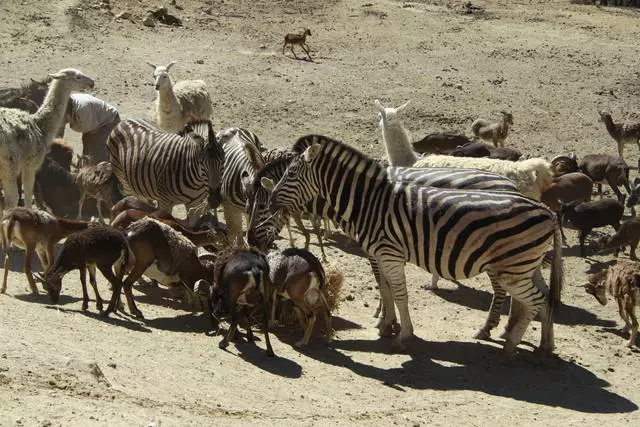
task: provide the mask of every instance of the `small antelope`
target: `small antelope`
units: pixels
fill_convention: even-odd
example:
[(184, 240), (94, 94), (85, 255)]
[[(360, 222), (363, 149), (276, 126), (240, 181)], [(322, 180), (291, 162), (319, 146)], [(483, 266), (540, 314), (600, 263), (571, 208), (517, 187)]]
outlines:
[(310, 29), (305, 29), (303, 34), (297, 34), (289, 33), (285, 35), (283, 49), (283, 56), (285, 53), (285, 49), (288, 44), (292, 52), (296, 59), (299, 59), (295, 53), (293, 46), (298, 45), (305, 51), (308, 56), (309, 60), (313, 60), (310, 55), (309, 49), (306, 43), (306, 37), (311, 35)]

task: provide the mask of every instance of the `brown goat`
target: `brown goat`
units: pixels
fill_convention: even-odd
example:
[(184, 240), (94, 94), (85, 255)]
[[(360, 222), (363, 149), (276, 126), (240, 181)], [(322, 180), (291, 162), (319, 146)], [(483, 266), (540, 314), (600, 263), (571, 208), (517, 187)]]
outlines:
[(627, 346), (631, 347), (635, 345), (638, 329), (638, 322), (635, 313), (635, 306), (640, 305), (640, 276), (638, 264), (627, 260), (619, 260), (615, 264), (600, 272), (595, 274), (588, 275), (588, 282), (585, 286), (586, 292), (594, 296), (601, 305), (606, 305), (607, 301), (607, 293), (615, 298), (618, 306), (619, 313), (625, 324), (624, 331), (630, 331), (630, 336)]
[(593, 189), (593, 181), (585, 174), (578, 172), (574, 172), (554, 177), (550, 186), (541, 193), (541, 201), (551, 208), (557, 215), (563, 241), (566, 240), (563, 229), (562, 210), (562, 204), (566, 204), (576, 202), (590, 201)]
[(298, 45), (305, 51), (308, 56), (309, 60), (312, 60), (310, 54), (308, 47), (306, 43), (306, 37), (311, 35), (310, 29), (305, 29), (303, 33), (299, 34), (289, 33), (285, 35), (284, 39), (284, 43), (282, 52), (284, 56), (286, 46), (289, 45), (292, 52), (296, 59), (298, 58), (293, 48), (295, 44)]
[(102, 202), (107, 203), (110, 209), (113, 204), (123, 198), (120, 191), (118, 179), (113, 172), (110, 162), (101, 162), (96, 165), (84, 166), (78, 173), (76, 177), (76, 182), (79, 188), (81, 195), (79, 202), (78, 213), (78, 218), (81, 218), (84, 201), (87, 196), (95, 199), (97, 204), (98, 212), (101, 222), (103, 217), (101, 208)]
[(55, 244), (62, 239), (71, 234), (89, 228), (89, 222), (67, 220), (55, 216), (45, 211), (28, 209), (23, 207), (17, 207), (6, 212), (0, 225), (2, 242), (4, 249), (4, 277), (0, 294), (6, 291), (9, 266), (9, 248), (12, 244), (26, 250), (23, 270), (27, 278), (32, 293), (37, 295), (38, 291), (31, 270), (31, 264), (34, 250), (46, 272), (55, 259), (53, 249)]
[(513, 116), (510, 112), (501, 111), (502, 119), (500, 122), (492, 122), (482, 119), (476, 119), (471, 126), (471, 130), (474, 135), (484, 140), (491, 141), (495, 147), (504, 147), (504, 142), (508, 134), (510, 125), (513, 125)]
[(599, 197), (602, 198), (602, 183), (605, 182), (609, 185), (621, 203), (624, 203), (625, 198), (617, 187), (621, 185), (625, 187), (627, 194), (631, 193), (629, 182), (629, 168), (625, 161), (620, 157), (602, 154), (585, 155), (580, 163), (580, 170), (591, 178), (597, 185)]
[(62, 167), (66, 170), (70, 172), (72, 164), (74, 152), (72, 147), (67, 142), (60, 138), (53, 139), (53, 141), (49, 149), (48, 156), (55, 161)]
[(615, 256), (617, 257), (621, 249), (624, 250), (624, 246), (628, 244), (630, 245), (630, 257), (633, 261), (637, 259), (635, 252), (636, 249), (640, 240), (640, 218), (634, 217), (622, 223), (618, 231), (614, 235), (608, 236), (603, 236), (596, 241), (597, 251), (601, 251), (615, 249)]
[(325, 272), (319, 260), (312, 254), (305, 250), (294, 248), (289, 248), (282, 251), (272, 251), (267, 256), (269, 267), (269, 275), (273, 290), (271, 301), (271, 321), (274, 322), (277, 297), (290, 300), (294, 303), (296, 315), (304, 332), (303, 338), (295, 343), (297, 347), (307, 345), (314, 327), (318, 314), (322, 313), (325, 321), (326, 335), (326, 341), (330, 342), (332, 333), (330, 308), (327, 301)]

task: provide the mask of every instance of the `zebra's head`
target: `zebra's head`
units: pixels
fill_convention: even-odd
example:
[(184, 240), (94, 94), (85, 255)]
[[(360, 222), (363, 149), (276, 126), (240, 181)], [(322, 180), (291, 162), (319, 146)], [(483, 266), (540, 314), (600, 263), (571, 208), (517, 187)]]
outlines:
[[(313, 140), (314, 136), (310, 136), (311, 143), (306, 146), (303, 151), (290, 162), (283, 176), (272, 191), (270, 199), (271, 211), (275, 212), (282, 210), (289, 212), (297, 212), (301, 211), (308, 201), (319, 195), (320, 189), (318, 180), (314, 173), (317, 168), (316, 164), (322, 150), (322, 146)], [(300, 139), (295, 146), (300, 146), (301, 141), (306, 142)]]
[(211, 121), (206, 120), (189, 124), (186, 126), (184, 132), (188, 135), (199, 135), (202, 139), (192, 136), (191, 140), (204, 142), (204, 160), (207, 168), (207, 172), (209, 191), (209, 205), (211, 209), (217, 208), (221, 201), (220, 189), (224, 167), (224, 149), (217, 139)]

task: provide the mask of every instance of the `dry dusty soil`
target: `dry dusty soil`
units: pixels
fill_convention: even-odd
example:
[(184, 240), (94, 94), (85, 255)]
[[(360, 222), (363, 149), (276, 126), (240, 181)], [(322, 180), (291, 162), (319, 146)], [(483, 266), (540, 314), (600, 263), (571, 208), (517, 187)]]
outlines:
[[(516, 121), (507, 142), (531, 156), (550, 157), (573, 150), (579, 155), (600, 152), (615, 154), (615, 145), (597, 116), (598, 108), (610, 109), (615, 119), (638, 119), (640, 12), (630, 9), (572, 5), (563, 0), (483, 0), (484, 13), (462, 14), (458, 2), (369, 0), (178, 0), (179, 8), (153, 0), (110, 0), (113, 12), (129, 11), (132, 20), (118, 20), (89, 0), (1, 0), (0, 5), (0, 87), (12, 87), (66, 67), (76, 67), (96, 78), (95, 94), (118, 107), (122, 115), (148, 117), (155, 94), (147, 61), (158, 62), (178, 61), (172, 72), (176, 79), (201, 78), (207, 81), (214, 99), (215, 127), (243, 126), (259, 135), (267, 147), (287, 146), (306, 133), (320, 133), (340, 139), (380, 158), (384, 155), (373, 99), (396, 106), (411, 99), (405, 122), (415, 139), (438, 129), (466, 132), (475, 117), (498, 118), (500, 109), (511, 109)], [(317, 424), (482, 425), (495, 424), (638, 425), (640, 353), (627, 347), (614, 306), (602, 307), (580, 287), (586, 271), (598, 269), (614, 255), (578, 257), (575, 231), (569, 230), (569, 244), (565, 248), (566, 288), (556, 326), (557, 360), (549, 366), (536, 365), (531, 344), (522, 344), (518, 360), (511, 367), (500, 364), (501, 342), (478, 342), (470, 338), (483, 322), (492, 295), (485, 275), (458, 285), (443, 281), (445, 289), (432, 293), (421, 288), (431, 277), (413, 266), (407, 268), (411, 311), (417, 337), (407, 354), (391, 354), (391, 341), (378, 338), (372, 315), (379, 296), (367, 263), (360, 252), (337, 233), (329, 241), (328, 258), (346, 272), (343, 300), (335, 316), (336, 337), (332, 346), (324, 346), (319, 334), (303, 352), (292, 348), (301, 331), (277, 330), (273, 345), (278, 357), (270, 361), (263, 352), (264, 343), (231, 345), (228, 351), (218, 350), (219, 337), (206, 336), (206, 320), (185, 305), (168, 299), (163, 290), (140, 288), (133, 291), (146, 318), (141, 322), (124, 315), (101, 318), (92, 306), (83, 313), (77, 272), (65, 277), (61, 305), (51, 306), (47, 296), (30, 297), (21, 271), (22, 253), (16, 250), (9, 274), (8, 294), (0, 296), (0, 425), (96, 425)], [(283, 34), (309, 27), (313, 63), (281, 54)], [(147, 10), (161, 6), (184, 21), (181, 28), (141, 25)], [(524, 340), (537, 344), (540, 324), (534, 321)], [(635, 167), (639, 152), (629, 146), (627, 160)], [(110, 296), (105, 279), (98, 278), (102, 296)], [(78, 148), (78, 136), (67, 133)], [(314, 239), (311, 251), (320, 254)]]

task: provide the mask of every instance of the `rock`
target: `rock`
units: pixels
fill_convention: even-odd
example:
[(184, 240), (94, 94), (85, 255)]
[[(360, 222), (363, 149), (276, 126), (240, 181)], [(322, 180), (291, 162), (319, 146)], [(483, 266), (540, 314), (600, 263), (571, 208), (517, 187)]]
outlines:
[(149, 27), (155, 27), (155, 21), (151, 15), (150, 15), (146, 17), (142, 22), (143, 25)]
[(196, 62), (196, 64), (200, 64), (200, 65), (204, 64), (204, 60), (202, 59), (197, 59)]
[(126, 10), (115, 15), (115, 19), (131, 19), (131, 13), (127, 12)]
[(349, 301), (354, 301), (355, 299), (354, 295), (350, 294), (346, 296), (346, 300)]

